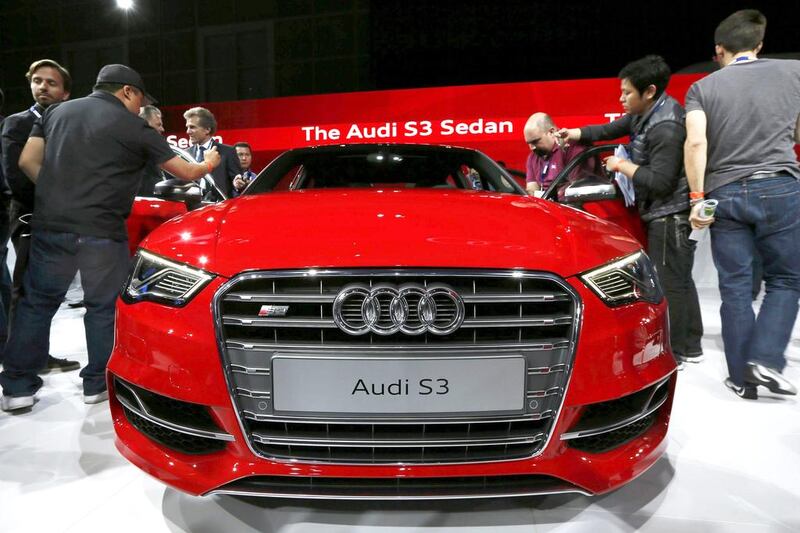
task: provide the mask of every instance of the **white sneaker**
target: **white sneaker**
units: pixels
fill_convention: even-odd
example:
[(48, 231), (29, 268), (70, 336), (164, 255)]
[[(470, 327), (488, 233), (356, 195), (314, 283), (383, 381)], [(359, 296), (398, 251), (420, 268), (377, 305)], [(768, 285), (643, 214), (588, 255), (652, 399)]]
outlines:
[(16, 397), (3, 395), (1, 403), (2, 410), (7, 412), (30, 408), (35, 404), (35, 398), (33, 395), (27, 396), (20, 396)]
[(108, 400), (109, 396), (108, 397), (108, 392), (109, 391), (105, 390), (97, 394), (92, 395), (88, 395), (84, 394), (83, 398), (85, 404), (94, 404), (101, 403)]
[(773, 393), (787, 395), (797, 395), (797, 388), (787, 380), (776, 370), (754, 362), (748, 362), (745, 369), (745, 381), (755, 385), (761, 385), (767, 388)]

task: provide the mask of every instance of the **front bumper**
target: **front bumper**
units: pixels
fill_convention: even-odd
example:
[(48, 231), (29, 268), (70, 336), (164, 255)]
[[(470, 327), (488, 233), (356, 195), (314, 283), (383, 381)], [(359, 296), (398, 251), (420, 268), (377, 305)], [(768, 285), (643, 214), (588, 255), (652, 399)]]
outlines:
[[(211, 297), (223, 282), (216, 280), (184, 308), (179, 310), (149, 303), (130, 305), (118, 303), (117, 341), (109, 366), (111, 406), (118, 448), (125, 457), (146, 472), (173, 487), (195, 495), (226, 493), (295, 498), (304, 497), (361, 499), (502, 497), (565, 492), (600, 494), (623, 485), (649, 468), (663, 454), (676, 378), (674, 361), (667, 344), (666, 305), (635, 304), (611, 310), (601, 303), (580, 282), (568, 280), (583, 302), (583, 324), (579, 334), (573, 369), (565, 400), (546, 447), (536, 457), (497, 462), (446, 464), (385, 464), (377, 465), (327, 464), (286, 460), (271, 460), (256, 456), (249, 447), (236, 414), (220, 360), (211, 310)], [(116, 395), (113, 376), (165, 397), (206, 406), (219, 429), (233, 439), (225, 442), (221, 450), (203, 454), (189, 454), (176, 451), (143, 435), (132, 423)], [(560, 437), (573, 431), (587, 405), (607, 402), (650, 387), (667, 379), (668, 395), (639, 434), (601, 454), (580, 450)]]

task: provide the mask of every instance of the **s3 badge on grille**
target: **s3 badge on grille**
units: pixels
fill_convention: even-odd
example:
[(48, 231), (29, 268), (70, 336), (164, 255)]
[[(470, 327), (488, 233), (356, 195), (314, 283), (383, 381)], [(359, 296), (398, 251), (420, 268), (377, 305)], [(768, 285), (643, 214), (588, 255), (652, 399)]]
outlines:
[(282, 317), (286, 316), (289, 308), (289, 306), (273, 305), (262, 305), (258, 313), (258, 317)]

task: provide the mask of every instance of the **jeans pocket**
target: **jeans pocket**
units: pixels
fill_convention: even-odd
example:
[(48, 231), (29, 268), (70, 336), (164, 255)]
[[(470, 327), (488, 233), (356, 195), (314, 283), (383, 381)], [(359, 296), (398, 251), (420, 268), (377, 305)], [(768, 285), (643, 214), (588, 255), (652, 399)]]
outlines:
[(794, 226), (800, 223), (800, 217), (797, 216), (800, 211), (800, 184), (793, 184), (792, 190), (774, 194), (765, 194), (759, 195), (759, 199), (763, 208), (765, 217), (765, 232), (772, 233), (785, 230)]
[(696, 246), (696, 242), (688, 238), (692, 230), (688, 219), (676, 219), (675, 226), (675, 235), (676, 247), (680, 250), (689, 250), (694, 251)]

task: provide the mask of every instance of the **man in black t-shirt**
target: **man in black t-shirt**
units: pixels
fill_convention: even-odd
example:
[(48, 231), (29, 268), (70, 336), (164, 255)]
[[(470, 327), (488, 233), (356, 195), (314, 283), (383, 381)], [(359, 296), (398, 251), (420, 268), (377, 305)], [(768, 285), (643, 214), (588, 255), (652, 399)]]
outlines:
[(81, 372), (85, 403), (97, 403), (107, 399), (105, 368), (113, 346), (115, 299), (128, 271), (129, 257), (125, 220), (130, 211), (143, 167), (150, 160), (177, 177), (186, 180), (198, 179), (219, 164), (220, 158), (215, 149), (207, 150), (203, 162), (189, 164), (174, 154), (164, 138), (137, 116), (141, 106), (150, 100), (140, 75), (125, 65), (106, 65), (98, 75), (94, 92), (86, 97), (50, 106), (34, 127), (19, 160), (19, 167), (37, 184), (33, 217), (30, 259), (24, 282), (25, 288), (7, 344), (3, 371), (0, 378), (3, 389), (2, 408), (7, 411), (30, 408), (42, 383), (36, 372), (46, 358), (51, 321), (76, 272), (80, 271), (86, 311), (84, 319), (89, 363)]

